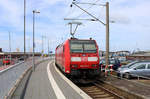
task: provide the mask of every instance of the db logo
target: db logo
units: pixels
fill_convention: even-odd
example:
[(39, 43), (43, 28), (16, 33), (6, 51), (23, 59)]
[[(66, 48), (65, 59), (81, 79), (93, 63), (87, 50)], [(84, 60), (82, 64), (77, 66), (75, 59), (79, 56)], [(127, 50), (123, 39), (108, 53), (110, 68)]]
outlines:
[(82, 61), (87, 61), (87, 57), (82, 57)]

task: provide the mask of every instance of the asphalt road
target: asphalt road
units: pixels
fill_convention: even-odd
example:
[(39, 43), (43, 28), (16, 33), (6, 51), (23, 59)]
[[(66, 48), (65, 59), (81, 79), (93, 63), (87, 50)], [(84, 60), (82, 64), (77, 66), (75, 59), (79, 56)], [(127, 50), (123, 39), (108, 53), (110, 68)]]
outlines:
[[(9, 69), (5, 71), (0, 73), (0, 99), (3, 99), (4, 97), (8, 92), (14, 85), (17, 79), (22, 75), (25, 70), (31, 66), (32, 61), (30, 60), (31, 61), (27, 61), (27, 62), (16, 65)], [(40, 61), (42, 59), (36, 59), (36, 61)]]

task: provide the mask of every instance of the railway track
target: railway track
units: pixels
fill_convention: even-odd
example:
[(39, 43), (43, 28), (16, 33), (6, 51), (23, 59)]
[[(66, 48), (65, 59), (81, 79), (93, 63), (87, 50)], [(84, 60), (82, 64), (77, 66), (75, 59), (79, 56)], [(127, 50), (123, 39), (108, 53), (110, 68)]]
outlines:
[(81, 89), (94, 99), (124, 99), (124, 98), (118, 95), (117, 94), (106, 89), (99, 83), (90, 83), (92, 84), (84, 85), (79, 86)]

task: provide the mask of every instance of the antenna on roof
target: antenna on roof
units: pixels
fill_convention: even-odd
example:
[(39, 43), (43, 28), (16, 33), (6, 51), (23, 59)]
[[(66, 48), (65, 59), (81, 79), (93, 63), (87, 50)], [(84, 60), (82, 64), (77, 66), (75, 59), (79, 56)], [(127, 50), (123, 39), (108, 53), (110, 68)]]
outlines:
[[(71, 22), (67, 23), (70, 25), (70, 33), (72, 37), (73, 39), (76, 32), (79, 25), (83, 25), (82, 24), (81, 22)], [(72, 25), (76, 25), (75, 30), (74, 28), (74, 32), (72, 28), (74, 26)]]

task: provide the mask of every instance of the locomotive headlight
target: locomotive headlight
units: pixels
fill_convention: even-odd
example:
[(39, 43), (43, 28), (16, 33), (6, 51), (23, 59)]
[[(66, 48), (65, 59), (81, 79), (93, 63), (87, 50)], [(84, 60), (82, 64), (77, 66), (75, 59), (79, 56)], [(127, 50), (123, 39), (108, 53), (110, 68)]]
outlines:
[(71, 61), (74, 62), (76, 62), (81, 61), (81, 57), (71, 57)]
[(96, 57), (88, 57), (88, 61), (97, 61), (99, 59)]

